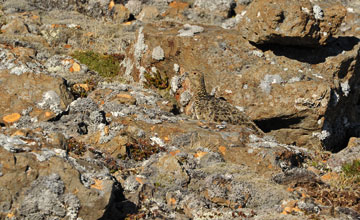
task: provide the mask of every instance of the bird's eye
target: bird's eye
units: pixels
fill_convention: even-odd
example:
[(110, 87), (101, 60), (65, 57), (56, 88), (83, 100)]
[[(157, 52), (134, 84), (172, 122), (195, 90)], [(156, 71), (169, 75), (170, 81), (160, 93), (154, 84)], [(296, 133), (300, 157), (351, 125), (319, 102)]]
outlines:
[(198, 73), (195, 72), (192, 74), (196, 75)]

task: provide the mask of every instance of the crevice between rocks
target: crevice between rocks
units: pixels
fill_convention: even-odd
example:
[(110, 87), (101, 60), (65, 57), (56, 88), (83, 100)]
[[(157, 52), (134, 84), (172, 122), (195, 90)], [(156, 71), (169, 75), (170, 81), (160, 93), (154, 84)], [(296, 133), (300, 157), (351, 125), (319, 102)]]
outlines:
[[(307, 47), (303, 46), (289, 46), (274, 44), (257, 44), (250, 42), (251, 44), (264, 52), (269, 50), (273, 52), (277, 56), (284, 56), (290, 59), (296, 60), (302, 62), (312, 64), (317, 64), (325, 62), (327, 57), (336, 56), (340, 54), (344, 51), (349, 51), (353, 49), (355, 45), (359, 43), (360, 39), (355, 37), (343, 37), (333, 38), (329, 44), (325, 46), (314, 48)], [(288, 37), (285, 41), (289, 42), (298, 40), (295, 38)]]
[(126, 218), (129, 214), (133, 214), (137, 213), (138, 209), (136, 205), (130, 201), (126, 199), (124, 195), (124, 191), (120, 183), (117, 182), (113, 184), (113, 185), (111, 194), (108, 205), (106, 207), (104, 214), (99, 220), (121, 220)]
[(291, 118), (288, 116), (284, 116), (282, 117), (277, 117), (266, 119), (258, 120), (254, 120), (255, 124), (263, 131), (266, 133), (270, 132), (274, 130), (284, 129), (288, 128), (292, 128), (292, 126), (300, 123), (305, 117), (295, 117)]

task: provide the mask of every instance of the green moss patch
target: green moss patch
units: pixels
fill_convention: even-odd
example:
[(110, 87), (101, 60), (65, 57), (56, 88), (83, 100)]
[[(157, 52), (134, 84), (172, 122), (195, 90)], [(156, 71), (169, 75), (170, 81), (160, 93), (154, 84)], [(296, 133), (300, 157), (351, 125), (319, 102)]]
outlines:
[(90, 69), (95, 71), (99, 73), (100, 76), (105, 77), (113, 77), (119, 74), (120, 68), (120, 63), (124, 58), (124, 56), (119, 54), (111, 54), (111, 55), (96, 53), (92, 51), (77, 51), (72, 54), (73, 57), (89, 67)]
[(342, 169), (345, 175), (349, 177), (359, 177), (360, 180), (360, 160), (355, 160), (350, 163), (344, 164), (342, 167)]

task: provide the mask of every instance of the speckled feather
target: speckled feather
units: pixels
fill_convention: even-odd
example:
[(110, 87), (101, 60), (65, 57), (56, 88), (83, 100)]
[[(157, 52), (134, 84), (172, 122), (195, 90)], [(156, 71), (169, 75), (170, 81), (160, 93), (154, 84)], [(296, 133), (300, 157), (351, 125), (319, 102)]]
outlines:
[(224, 121), (230, 124), (238, 125), (242, 124), (247, 126), (262, 134), (263, 133), (248, 116), (232, 105), (224, 100), (208, 94), (205, 86), (204, 75), (200, 72), (194, 71), (189, 73), (189, 77), (194, 90), (193, 103), (193, 113), (195, 117), (199, 120), (203, 120), (211, 122), (222, 122)]

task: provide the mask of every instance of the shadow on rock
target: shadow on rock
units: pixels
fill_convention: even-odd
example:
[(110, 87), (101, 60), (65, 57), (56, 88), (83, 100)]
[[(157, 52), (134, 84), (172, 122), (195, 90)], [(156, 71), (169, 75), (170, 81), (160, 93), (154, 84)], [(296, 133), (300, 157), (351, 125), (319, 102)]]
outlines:
[(107, 206), (104, 215), (98, 220), (121, 220), (126, 218), (129, 214), (133, 214), (137, 213), (138, 210), (135, 204), (126, 199), (123, 193), (123, 189), (119, 183), (117, 183), (113, 185), (111, 196), (109, 202)]
[(317, 64), (325, 62), (327, 57), (336, 56), (340, 54), (344, 51), (349, 51), (353, 49), (355, 45), (359, 43), (360, 39), (355, 37), (337, 37), (339, 38), (334, 38), (332, 42), (327, 45), (322, 47), (312, 48), (308, 47), (286, 46), (274, 44), (268, 44), (260, 45), (252, 43), (255, 46), (262, 51), (266, 51), (271, 50), (275, 55), (280, 56), (284, 56), (290, 59), (293, 59), (298, 61), (307, 63), (312, 64)]

